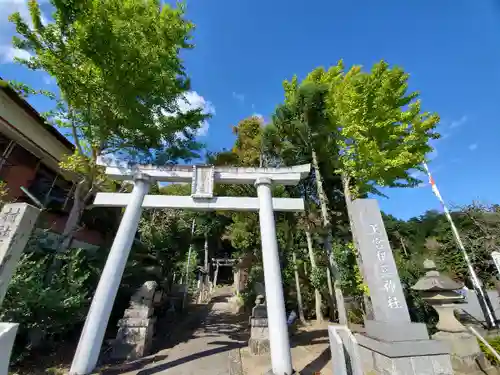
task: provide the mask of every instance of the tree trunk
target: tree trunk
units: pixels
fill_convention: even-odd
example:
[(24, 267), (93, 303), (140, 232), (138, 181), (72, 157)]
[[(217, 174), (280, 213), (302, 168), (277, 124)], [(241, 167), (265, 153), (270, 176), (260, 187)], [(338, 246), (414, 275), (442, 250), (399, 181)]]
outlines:
[(84, 187), (85, 183), (84, 179), (77, 184), (74, 195), (74, 202), (69, 215), (66, 221), (64, 229), (56, 248), (56, 254), (45, 275), (45, 283), (49, 285), (54, 275), (61, 267), (61, 259), (57, 258), (57, 253), (63, 253), (69, 249), (73, 238), (74, 233), (76, 230), (82, 215), (85, 207), (85, 202), (83, 202), (86, 193)]
[[(343, 173), (341, 177), (342, 181), (343, 189), (349, 221), (351, 229), (351, 232), (355, 250), (357, 263), (360, 273), (365, 281), (366, 279), (364, 273), (363, 265), (361, 257), (359, 251), (359, 245), (357, 241), (356, 234), (354, 229), (354, 225), (352, 217), (352, 196), (350, 190), (350, 178)], [(369, 296), (364, 295), (363, 298), (364, 300), (365, 312), (367, 319), (373, 319), (373, 307)]]
[[(306, 229), (306, 237), (311, 268), (313, 273), (316, 272), (317, 266), (312, 244), (312, 237), (310, 231)], [(315, 306), (316, 320), (319, 324), (323, 321), (323, 317), (321, 309), (322, 305), (322, 299), (321, 294), (319, 289), (315, 288)]]
[(85, 190), (85, 181), (83, 180), (76, 185), (74, 196), (74, 201), (71, 210), (67, 219), (65, 225), (62, 235), (62, 239), (58, 247), (57, 252), (65, 252), (69, 248), (73, 238), (74, 233), (76, 230), (80, 221), (82, 215), (85, 208), (85, 204), (84, 199), (87, 192)]
[(300, 321), (304, 324), (306, 324), (306, 320), (304, 314), (302, 297), (301, 293), (299, 275), (298, 271), (296, 255), (295, 251), (293, 251), (292, 254), (294, 266), (294, 271), (296, 286), (297, 296), (298, 312)]
[(323, 183), (317, 157), (316, 151), (313, 148), (312, 153), (312, 163), (316, 178), (317, 191), (321, 209), (324, 229), (328, 233), (325, 239), (325, 248), (327, 252), (329, 267), (334, 279), (334, 289), (339, 321), (340, 324), (347, 325), (347, 316), (345, 308), (344, 300), (342, 291), (340, 287), (340, 279), (337, 265), (332, 255), (332, 245), (331, 228), (327, 206), (327, 197), (323, 187)]
[(204, 266), (205, 272), (209, 273), (208, 272), (208, 235), (206, 232), (204, 235), (205, 242), (204, 243)]

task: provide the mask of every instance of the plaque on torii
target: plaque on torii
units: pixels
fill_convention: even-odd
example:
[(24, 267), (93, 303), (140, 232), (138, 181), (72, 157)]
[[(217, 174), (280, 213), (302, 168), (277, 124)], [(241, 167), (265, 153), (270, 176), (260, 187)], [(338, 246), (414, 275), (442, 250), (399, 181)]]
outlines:
[(191, 197), (195, 199), (202, 199), (213, 198), (214, 180), (214, 167), (205, 165), (194, 165), (193, 169), (192, 188)]

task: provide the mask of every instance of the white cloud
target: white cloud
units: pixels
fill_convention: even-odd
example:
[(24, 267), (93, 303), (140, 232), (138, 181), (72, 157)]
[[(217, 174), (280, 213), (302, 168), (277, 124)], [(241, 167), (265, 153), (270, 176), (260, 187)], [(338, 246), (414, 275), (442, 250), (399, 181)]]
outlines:
[(266, 126), (266, 121), (263, 115), (259, 113), (253, 113), (252, 116), (258, 118), (261, 122), (261, 126), (264, 127)]
[(255, 117), (259, 118), (261, 121), (264, 121), (264, 116), (262, 114), (258, 113), (253, 113), (252, 116)]
[[(213, 104), (195, 91), (189, 91), (177, 100), (178, 112), (181, 113), (186, 113), (187, 111), (200, 108), (204, 114), (215, 115), (216, 112)], [(203, 121), (200, 127), (197, 131), (197, 136), (203, 136), (207, 135), (209, 128), (209, 124), (207, 121)], [(177, 114), (173, 113), (163, 112), (165, 116), (174, 116)], [(180, 132), (178, 136), (183, 136)]]
[(472, 151), (476, 150), (478, 146), (478, 144), (476, 143), (472, 143), (474, 144), (470, 144), (468, 147), (469, 150)]
[[(213, 104), (195, 91), (190, 91), (185, 94), (183, 98), (179, 98), (177, 103), (179, 108), (180, 113), (185, 113), (190, 110), (202, 108), (204, 114), (215, 115), (216, 112)], [(204, 136), (208, 134), (209, 127), (209, 123), (204, 120), (197, 132), (197, 136)]]
[[(32, 26), (31, 17), (28, 6), (28, 0), (0, 0), (0, 63), (9, 63), (13, 62), (14, 57), (24, 58), (28, 58), (30, 57), (28, 52), (15, 49), (12, 46), (12, 36), (15, 35), (15, 26), (7, 20), (8, 16), (16, 12), (19, 12), (22, 18), (27, 22), (30, 27)], [(47, 21), (42, 12), (42, 21), (45, 25)], [(47, 0), (41, 0), (40, 3), (47, 3)]]
[(463, 115), (460, 119), (452, 121), (450, 124), (450, 129), (456, 128), (461, 126), (465, 124), (468, 120), (467, 116)]
[(232, 94), (233, 98), (242, 103), (245, 101), (245, 97), (244, 94), (239, 93), (235, 92), (232, 92)]
[(23, 50), (17, 49), (10, 45), (0, 45), (0, 63), (9, 63), (13, 62), (15, 57), (16, 58), (29, 59), (31, 56), (28, 52)]

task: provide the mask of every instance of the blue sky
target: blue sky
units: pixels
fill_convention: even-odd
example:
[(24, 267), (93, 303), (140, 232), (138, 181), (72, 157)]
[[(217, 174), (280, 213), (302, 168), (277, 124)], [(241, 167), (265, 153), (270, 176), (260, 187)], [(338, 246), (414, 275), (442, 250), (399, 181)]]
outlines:
[[(442, 120), (438, 130), (445, 136), (435, 143), (436, 150), (429, 165), (443, 197), (450, 205), (465, 204), (477, 199), (487, 203), (499, 202), (500, 176), (496, 149), (500, 135), (500, 4), (494, 0), (473, 1), (469, 0), (349, 1), (318, 0), (311, 2), (292, 0), (188, 0), (188, 16), (197, 26), (194, 38), (196, 48), (183, 54), (188, 72), (192, 78), (193, 90), (191, 97), (193, 105), (203, 105), (214, 114), (202, 138), (212, 151), (231, 146), (234, 140), (230, 127), (246, 117), (255, 113), (268, 117), (283, 98), (282, 81), (296, 74), (302, 77), (317, 66), (329, 66), (342, 58), (347, 66), (358, 64), (368, 67), (381, 59), (402, 67), (411, 74), (410, 83), (412, 90), (420, 90), (424, 109), (437, 112)], [(384, 190), (390, 199), (379, 198), (382, 209), (404, 219), (418, 215), (429, 209), (439, 209), (438, 203), (427, 184), (419, 188)], [(9, 79), (16, 79), (38, 87), (49, 87), (54, 84), (45, 74), (28, 72), (10, 62), (13, 53), (8, 46), (13, 30), (0, 19), (0, 75)], [(0, 17), (4, 17), (14, 9), (25, 12), (25, 0), (0, 0)], [(33, 99), (32, 104), (41, 111), (46, 110), (46, 103)]]

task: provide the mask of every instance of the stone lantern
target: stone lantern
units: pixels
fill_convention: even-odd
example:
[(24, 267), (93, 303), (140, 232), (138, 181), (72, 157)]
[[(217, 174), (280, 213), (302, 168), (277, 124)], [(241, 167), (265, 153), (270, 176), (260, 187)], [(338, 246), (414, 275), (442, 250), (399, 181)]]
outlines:
[(455, 318), (454, 311), (457, 308), (456, 303), (464, 303), (464, 297), (455, 291), (461, 289), (464, 285), (454, 281), (446, 275), (442, 275), (436, 269), (435, 263), (431, 260), (424, 260), (424, 268), (427, 272), (423, 277), (419, 279), (412, 289), (418, 291), (424, 300), (432, 306), (437, 312), (439, 316), (439, 321), (436, 327), (439, 331), (446, 332), (464, 332), (468, 330)]
[(450, 354), (453, 368), (458, 373), (466, 373), (471, 375), (480, 374), (497, 374), (480, 349), (476, 337), (468, 332), (467, 328), (456, 319), (454, 311), (458, 307), (457, 304), (465, 302), (463, 296), (455, 291), (462, 288), (463, 284), (457, 283), (447, 276), (441, 274), (436, 269), (435, 263), (431, 260), (424, 260), (424, 267), (426, 274), (421, 278), (417, 282), (411, 289), (418, 291), (424, 300), (428, 303), (435, 309), (439, 316), (439, 320), (437, 326), (438, 332), (432, 335), (432, 339), (447, 342), (451, 350)]

